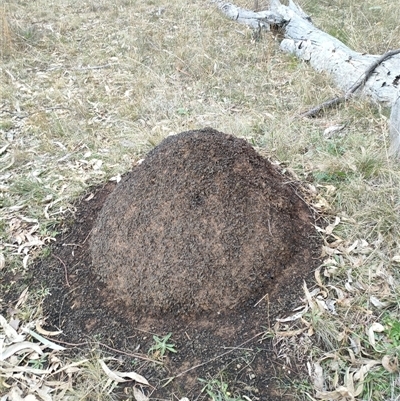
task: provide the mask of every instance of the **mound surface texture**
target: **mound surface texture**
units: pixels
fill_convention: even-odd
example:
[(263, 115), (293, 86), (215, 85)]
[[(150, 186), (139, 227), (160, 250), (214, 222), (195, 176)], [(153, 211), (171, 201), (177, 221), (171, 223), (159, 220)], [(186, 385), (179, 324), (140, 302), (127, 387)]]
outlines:
[(307, 243), (315, 233), (308, 207), (296, 193), (296, 188), (267, 160), (262, 157), (244, 140), (212, 130), (188, 131), (168, 138), (149, 153), (143, 162), (128, 173), (107, 199), (92, 232), (90, 248), (94, 269), (112, 296), (131, 310), (155, 316), (165, 313), (195, 315), (209, 311), (217, 313), (232, 310), (239, 306), (252, 305), (269, 292), (289, 290), (279, 287), (280, 278), (287, 280), (301, 274), (302, 266), (306, 266), (311, 257)]

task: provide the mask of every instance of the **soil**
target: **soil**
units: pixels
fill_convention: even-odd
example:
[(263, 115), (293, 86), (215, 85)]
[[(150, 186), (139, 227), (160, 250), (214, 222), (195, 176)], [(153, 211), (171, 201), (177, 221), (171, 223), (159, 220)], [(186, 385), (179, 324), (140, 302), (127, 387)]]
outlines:
[[(47, 287), (50, 293), (43, 306), (49, 326), (63, 330), (64, 342), (84, 344), (78, 350), (89, 349), (96, 342), (119, 351), (128, 369), (132, 370), (132, 357), (126, 354), (141, 354), (145, 357), (154, 342), (153, 335), (163, 336), (173, 333), (169, 341), (175, 345), (177, 352), (165, 354), (162, 365), (138, 359), (134, 370), (146, 377), (153, 387), (145, 390), (152, 399), (208, 398), (198, 378), (223, 380), (228, 383), (230, 393), (248, 397), (253, 400), (292, 400), (291, 394), (285, 394), (287, 372), (277, 358), (271, 340), (265, 339), (262, 333), (272, 326), (276, 317), (289, 314), (301, 297), (303, 280), (308, 280), (319, 263), (321, 242), (314, 228), (315, 217), (303, 198), (300, 185), (256, 153), (246, 141), (210, 129), (181, 134), (166, 139), (116, 185), (112, 183), (94, 189), (76, 204), (76, 212), (64, 233), (58, 238), (50, 256), (35, 266), (33, 281)], [(294, 364), (291, 380), (302, 373)], [(161, 387), (166, 377), (176, 377), (167, 386)]]
[(90, 248), (94, 269), (106, 286), (111, 302), (109, 307), (124, 305), (135, 321), (138, 316), (154, 317), (165, 316), (201, 316), (206, 312), (217, 314), (255, 303), (267, 293), (272, 297), (281, 290), (281, 281), (296, 277), (311, 258), (308, 242), (314, 231), (308, 207), (269, 161), (263, 158), (244, 140), (209, 129), (187, 132), (168, 137), (147, 156), (144, 161), (126, 176), (105, 202), (90, 238)]

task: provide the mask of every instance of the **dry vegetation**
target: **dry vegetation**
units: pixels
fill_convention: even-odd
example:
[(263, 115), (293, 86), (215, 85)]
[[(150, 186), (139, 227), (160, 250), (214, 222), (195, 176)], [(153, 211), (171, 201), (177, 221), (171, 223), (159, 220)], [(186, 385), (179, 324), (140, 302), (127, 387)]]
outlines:
[[(296, 114), (338, 93), (328, 77), (316, 74), (308, 65), (280, 52), (276, 40), (267, 33), (255, 42), (251, 30), (224, 19), (212, 4), (201, 0), (165, 2), (139, 0), (91, 1), (60, 0), (14, 1), (5, 0), (0, 7), (0, 51), (0, 278), (14, 277), (13, 282), (1, 281), (1, 291), (12, 290), (19, 304), (13, 317), (22, 320), (15, 333), (2, 321), (3, 333), (0, 338), (6, 344), (22, 332), (22, 326), (39, 318), (45, 289), (31, 288), (20, 297), (32, 259), (41, 255), (54, 237), (58, 224), (72, 209), (73, 200), (92, 186), (118, 177), (130, 168), (148, 150), (168, 134), (207, 126), (248, 139), (261, 153), (281, 163), (310, 185), (316, 196), (315, 206), (327, 211), (331, 224), (324, 231), (326, 261), (316, 273), (315, 288), (305, 289), (305, 300), (295, 319), (277, 323), (274, 334), (277, 348), (289, 370), (292, 363), (308, 364), (310, 379), (290, 384), (301, 398), (311, 400), (400, 400), (399, 353), (400, 340), (399, 283), (400, 245), (399, 241), (400, 167), (387, 157), (388, 131), (387, 122), (388, 110), (365, 100), (356, 100), (315, 120), (297, 119)], [(0, 395), (28, 388), (40, 399), (101, 399), (104, 388), (110, 389), (109, 372), (98, 367), (96, 351), (85, 361), (62, 361), (62, 352), (53, 350), (42, 355), (33, 348), (29, 357), (8, 359), (0, 364)], [(382, 53), (400, 44), (400, 10), (396, 2), (381, 0), (339, 0), (335, 2), (307, 0), (301, 6), (314, 17), (315, 24), (359, 51)], [(41, 358), (47, 358), (46, 366), (53, 376), (39, 372)], [(237, 4), (251, 9), (255, 2), (243, 0)], [(25, 339), (40, 344), (26, 332), (18, 341)]]

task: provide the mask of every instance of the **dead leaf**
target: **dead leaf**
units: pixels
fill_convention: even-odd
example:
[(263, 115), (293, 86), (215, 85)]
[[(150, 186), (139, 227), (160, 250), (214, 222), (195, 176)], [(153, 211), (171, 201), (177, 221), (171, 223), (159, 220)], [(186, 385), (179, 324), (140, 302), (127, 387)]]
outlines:
[(50, 336), (54, 336), (58, 335), (62, 333), (62, 331), (48, 331), (44, 329), (40, 326), (40, 322), (38, 320), (35, 325), (36, 330), (41, 334), (43, 335)]
[(102, 166), (103, 162), (102, 160), (98, 159), (92, 159), (91, 158), (90, 163), (92, 166), (93, 170), (100, 170)]
[(308, 304), (311, 309), (314, 310), (316, 306), (308, 289), (307, 286), (306, 282), (304, 280), (303, 284), (303, 288), (306, 298)]
[(345, 401), (349, 400), (353, 401), (354, 399), (354, 395), (347, 388), (343, 386), (339, 386), (336, 390), (327, 392), (316, 391), (316, 397), (322, 400), (328, 400), (326, 401), (337, 400), (341, 400)]
[(99, 362), (102, 368), (108, 377), (112, 380), (116, 382), (126, 382), (127, 380), (123, 378), (114, 371), (110, 370), (107, 366), (103, 360), (99, 360)]
[(317, 202), (314, 204), (313, 205), (315, 208), (320, 209), (329, 210), (331, 207), (329, 203), (326, 199), (319, 195), (318, 197), (317, 195)]
[(65, 348), (59, 345), (54, 343), (47, 339), (41, 336), (33, 331), (29, 329), (25, 329), (24, 331), (28, 333), (33, 337), (39, 341), (48, 348), (58, 351), (66, 350), (65, 349)]
[(134, 372), (120, 372), (109, 369), (103, 360), (99, 360), (99, 362), (102, 368), (109, 378), (114, 381), (119, 383), (129, 381), (126, 377), (137, 382), (141, 384), (148, 385), (149, 385), (148, 381), (142, 376)]
[(119, 183), (121, 180), (121, 176), (122, 175), (118, 174), (115, 176), (110, 178), (110, 181), (116, 181), (114, 182)]
[(349, 254), (355, 249), (356, 249), (357, 246), (359, 242), (358, 240), (355, 240), (353, 244), (349, 247), (346, 249), (346, 253)]
[(82, 360), (77, 362), (74, 362), (63, 367), (52, 373), (55, 375), (61, 372), (65, 371), (67, 374), (74, 373), (80, 370), (81, 369), (77, 367), (88, 362), (89, 360), (87, 359)]
[(30, 394), (25, 397), (23, 397), (23, 392), (19, 388), (14, 386), (14, 388), (13, 386), (8, 394), (7, 393), (8, 398), (5, 399), (7, 399), (15, 401), (40, 401), (35, 396)]
[(88, 201), (89, 201), (94, 198), (95, 194), (94, 196), (94, 193), (91, 193), (88, 197), (83, 200)]
[(135, 387), (133, 389), (134, 397), (136, 401), (149, 401), (149, 399), (142, 391)]
[(1, 148), (0, 149), (0, 155), (2, 155), (7, 149), (10, 145), (11, 144), (7, 144), (5, 145)]
[(373, 296), (370, 297), (370, 301), (376, 308), (380, 309), (385, 307), (389, 304), (386, 302), (381, 302), (377, 297)]
[(5, 266), (5, 257), (3, 253), (0, 253), (0, 270), (2, 270)]
[[(18, 249), (18, 253), (22, 253), (22, 251), (26, 248), (31, 248), (31, 247), (44, 245), (44, 242), (37, 237), (30, 236), (31, 241), (21, 244)], [(26, 237), (27, 237), (26, 233), (25, 236)]]
[(18, 309), (18, 307), (24, 304), (28, 298), (28, 291), (29, 287), (28, 287), (26, 288), (25, 288), (19, 297), (19, 298), (16, 305), (15, 304), (15, 309)]
[(327, 235), (331, 235), (334, 229), (340, 222), (340, 218), (337, 216), (336, 215), (335, 222), (330, 224), (325, 228), (325, 232)]
[(397, 356), (393, 356), (385, 355), (382, 359), (382, 365), (388, 372), (393, 373), (397, 372), (399, 369)]
[(313, 372), (312, 376), (314, 387), (317, 391), (323, 391), (324, 389), (324, 383), (323, 370), (319, 362), (317, 362), (313, 364)]
[(308, 306), (305, 306), (304, 309), (299, 312), (295, 313), (295, 314), (285, 318), (281, 318), (275, 319), (279, 322), (284, 323), (282, 322), (294, 321), (302, 317), (308, 310), (309, 309)]
[(14, 343), (21, 342), (25, 340), (25, 336), (17, 333), (17, 332), (6, 320), (1, 314), (0, 317), (0, 326), (1, 326), (8, 341), (9, 342)]
[(27, 366), (11, 366), (7, 368), (4, 368), (0, 366), (0, 373), (8, 376), (11, 377), (15, 375), (15, 373), (21, 373), (31, 375), (45, 375), (50, 373), (50, 370), (46, 369), (46, 370), (41, 369), (31, 368)]
[(341, 251), (338, 249), (333, 248), (329, 246), (322, 246), (322, 257), (327, 256), (327, 255), (330, 256), (341, 254)]
[(384, 331), (384, 327), (380, 323), (376, 322), (371, 325), (371, 326), (368, 330), (368, 335), (371, 346), (375, 346), (376, 342), (375, 341), (375, 337), (374, 333), (377, 332), (382, 332)]
[(344, 124), (340, 125), (334, 125), (330, 126), (324, 130), (323, 135), (328, 138), (331, 138), (335, 133), (339, 132), (344, 129), (346, 125)]
[(30, 255), (26, 254), (23, 259), (23, 268), (26, 269), (27, 269), (29, 256)]
[(0, 354), (0, 361), (3, 361), (7, 359), (16, 353), (21, 351), (36, 352), (40, 355), (44, 353), (38, 344), (26, 341), (24, 341), (12, 345), (8, 347), (2, 348), (2, 350)]
[(278, 337), (293, 337), (303, 333), (307, 328), (307, 327), (304, 328), (295, 330), (287, 331), (279, 331), (275, 332), (275, 335)]

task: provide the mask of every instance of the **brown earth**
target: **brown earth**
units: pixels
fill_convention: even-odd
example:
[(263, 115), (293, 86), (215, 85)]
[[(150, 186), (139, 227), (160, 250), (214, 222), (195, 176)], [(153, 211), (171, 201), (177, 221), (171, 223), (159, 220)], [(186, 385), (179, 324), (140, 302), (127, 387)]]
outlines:
[[(254, 400), (269, 400), (292, 399), (284, 390), (282, 363), (277, 359), (271, 341), (262, 336), (277, 316), (289, 313), (302, 296), (301, 285), (319, 264), (320, 240), (314, 229), (314, 216), (305, 202), (299, 184), (256, 153), (246, 141), (210, 129), (180, 134), (166, 139), (156, 148), (116, 186), (111, 183), (92, 191), (93, 198), (85, 196), (78, 204), (75, 216), (52, 250), (52, 255), (35, 266), (32, 281), (46, 285), (51, 294), (43, 304), (49, 325), (63, 330), (65, 342), (92, 344), (94, 340), (129, 354), (141, 352), (145, 354), (154, 343), (152, 334), (163, 336), (170, 332), (178, 353), (165, 356), (162, 367), (146, 360), (135, 366), (135, 371), (145, 376), (155, 388), (147, 390), (152, 399), (207, 398), (198, 379), (222, 378), (228, 383), (231, 394), (240, 394)], [(301, 367), (291, 367), (293, 380), (299, 376)], [(160, 386), (166, 377), (176, 377), (167, 387)], [(133, 357), (124, 354), (124, 361), (129, 365)]]
[(158, 317), (162, 314), (201, 316), (205, 310), (215, 314), (233, 310), (238, 306), (253, 305), (267, 292), (271, 298), (282, 289), (281, 282), (297, 276), (312, 256), (308, 247), (309, 239), (314, 233), (308, 207), (269, 161), (263, 158), (244, 140), (212, 130), (187, 132), (169, 137), (153, 150), (139, 166), (129, 173), (108, 198), (93, 229), (90, 247), (94, 269), (105, 284), (113, 301), (118, 300), (135, 316), (141, 315)]

